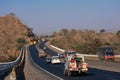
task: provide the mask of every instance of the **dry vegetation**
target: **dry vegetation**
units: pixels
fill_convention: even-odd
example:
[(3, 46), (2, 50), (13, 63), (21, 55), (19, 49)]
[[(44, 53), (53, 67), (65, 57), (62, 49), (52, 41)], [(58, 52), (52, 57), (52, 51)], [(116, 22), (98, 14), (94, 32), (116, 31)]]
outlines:
[(105, 30), (101, 30), (99, 33), (94, 31), (95, 30), (87, 30), (81, 31), (83, 30), (77, 30), (73, 29), (71, 30), (63, 29), (58, 32), (59, 33), (54, 32), (52, 35), (53, 39), (52, 37), (51, 44), (52, 44), (56, 46), (66, 50), (70, 48), (72, 48), (76, 50), (77, 52), (87, 54), (97, 54), (97, 49), (101, 46), (112, 46), (114, 49), (116, 54), (120, 54), (120, 31), (119, 31), (116, 33), (106, 33)]
[(0, 19), (0, 62), (6, 61), (10, 61), (15, 59), (18, 55), (20, 51), (18, 48), (19, 42), (17, 41), (24, 40), (25, 43), (28, 43), (30, 41), (31, 37), (33, 37), (36, 35), (33, 35), (32, 31), (25, 25), (21, 23), (19, 19), (16, 17), (14, 13), (11, 13), (5, 16), (1, 16)]

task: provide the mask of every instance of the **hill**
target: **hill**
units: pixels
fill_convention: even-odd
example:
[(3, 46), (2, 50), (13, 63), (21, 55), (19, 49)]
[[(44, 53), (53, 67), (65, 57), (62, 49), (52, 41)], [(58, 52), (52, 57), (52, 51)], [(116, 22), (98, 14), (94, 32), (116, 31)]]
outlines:
[(66, 50), (70, 48), (75, 49), (77, 52), (85, 54), (97, 54), (97, 51), (99, 47), (104, 46), (112, 46), (114, 49), (116, 54), (120, 54), (120, 31), (118, 31), (117, 35), (116, 33), (112, 33), (108, 32), (108, 33), (103, 30), (100, 31), (102, 32), (96, 32), (93, 30), (77, 30), (73, 29), (71, 30), (63, 29), (61, 30), (60, 31), (55, 33), (52, 35), (53, 37), (51, 41), (51, 45), (52, 44), (56, 46)]
[(16, 14), (11, 13), (5, 16), (1, 16), (0, 19), (0, 62), (6, 61), (10, 61), (15, 59), (18, 55), (20, 50), (19, 51), (18, 46), (20, 47), (18, 43), (19, 40), (21, 39), (25, 41), (25, 43), (29, 43), (31, 39), (32, 38), (37, 37), (33, 34), (35, 33), (32, 33), (31, 29), (29, 28), (25, 25), (21, 23), (19, 19), (14, 15)]

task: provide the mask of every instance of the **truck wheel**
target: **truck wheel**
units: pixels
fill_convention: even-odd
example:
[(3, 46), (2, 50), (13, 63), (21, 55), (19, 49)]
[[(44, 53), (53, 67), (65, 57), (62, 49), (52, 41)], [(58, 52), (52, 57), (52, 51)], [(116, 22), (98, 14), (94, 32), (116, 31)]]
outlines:
[(71, 71), (68, 70), (68, 77), (72, 76), (71, 75)]

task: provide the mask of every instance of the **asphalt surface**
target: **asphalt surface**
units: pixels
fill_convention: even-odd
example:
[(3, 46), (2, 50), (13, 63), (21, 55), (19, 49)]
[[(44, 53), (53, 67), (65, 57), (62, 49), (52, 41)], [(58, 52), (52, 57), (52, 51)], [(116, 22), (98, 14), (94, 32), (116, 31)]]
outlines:
[[(55, 65), (47, 63), (49, 64), (46, 64), (45, 59), (46, 58), (39, 58), (38, 56), (38, 52), (35, 46), (33, 45), (29, 47), (30, 53), (34, 62), (42, 68), (55, 75), (65, 80), (120, 80), (120, 74), (119, 72), (115, 72), (104, 70), (97, 69), (93, 68), (89, 68), (89, 70), (87, 74), (88, 75), (83, 75), (73, 74), (73, 76), (69, 77), (68, 77), (65, 75), (63, 73), (64, 64), (63, 63), (61, 64), (55, 64)], [(44, 51), (48, 54), (53, 55), (57, 55), (57, 53), (46, 47), (46, 49)], [(44, 47), (44, 43), (41, 43), (40, 46), (42, 48)], [(51, 80), (53, 79), (49, 79), (47, 80)]]
[(106, 61), (104, 61), (96, 60), (98, 61), (94, 60), (87, 60), (87, 61), (89, 65), (89, 67), (100, 69), (109, 71), (118, 72), (120, 73), (120, 62), (112, 62), (108, 61), (110, 62)]
[[(26, 52), (26, 59), (25, 59), (25, 68), (24, 68), (25, 80), (57, 80), (57, 78), (54, 77), (55, 77), (50, 75), (50, 74), (48, 74), (40, 69), (39, 69), (39, 67), (37, 67), (32, 60), (32, 58), (36, 58), (36, 60), (38, 59), (38, 55), (36, 55), (38, 52), (36, 49), (34, 49), (35, 48), (35, 46), (31, 46), (27, 51), (29, 52)], [(31, 59), (31, 57), (30, 54), (33, 54)], [(37, 62), (39, 62), (39, 60)], [(34, 53), (35, 53), (35, 56)], [(29, 50), (30, 49), (30, 51)], [(29, 54), (29, 53), (31, 53)], [(34, 56), (33, 55), (34, 55)], [(36, 61), (35, 62), (36, 62)]]

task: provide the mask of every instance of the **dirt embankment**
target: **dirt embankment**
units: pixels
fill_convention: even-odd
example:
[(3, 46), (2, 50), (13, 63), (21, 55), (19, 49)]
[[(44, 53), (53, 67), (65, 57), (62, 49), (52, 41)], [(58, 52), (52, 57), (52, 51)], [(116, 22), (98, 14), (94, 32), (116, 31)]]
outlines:
[[(34, 35), (33, 34), (30, 28), (29, 28), (25, 25), (21, 23), (21, 21), (17, 18), (19, 17), (16, 17), (14, 13), (11, 13), (5, 16), (1, 16), (0, 19), (0, 62), (9, 61), (14, 59), (18, 56), (19, 52), (19, 50), (17, 48), (18, 44), (17, 43), (18, 38), (20, 40), (25, 40), (25, 43), (29, 43), (32, 37), (33, 38), (36, 36)], [(20, 42), (19, 40), (18, 42)]]

